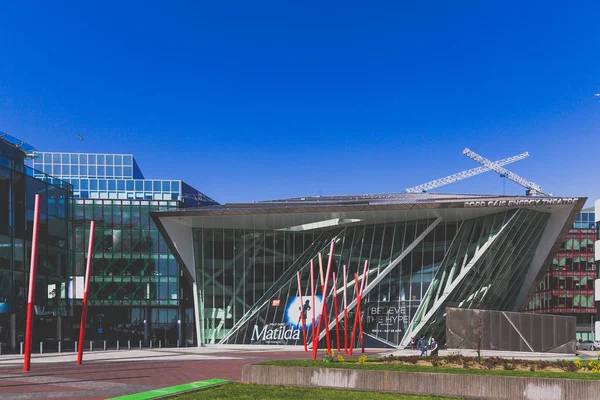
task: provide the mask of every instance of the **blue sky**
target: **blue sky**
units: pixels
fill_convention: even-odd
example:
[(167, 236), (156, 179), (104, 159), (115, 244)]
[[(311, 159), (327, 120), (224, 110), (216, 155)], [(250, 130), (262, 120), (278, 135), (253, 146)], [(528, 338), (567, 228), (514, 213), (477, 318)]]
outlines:
[[(544, 1), (514, 2), (291, 2), (287, 1), (171, 2), (12, 2), (4, 4), (0, 19), (0, 130), (17, 137), (44, 151), (134, 153), (146, 177), (182, 179), (221, 202), (244, 201), (311, 195), (394, 192), (478, 165), (461, 154), (465, 146), (493, 160), (529, 151), (531, 157), (510, 166), (511, 170), (537, 183), (554, 195), (599, 197), (600, 106), (600, 52), (599, 3)], [(479, 193), (503, 193), (502, 179), (492, 172), (442, 188), (438, 192)], [(506, 193), (524, 193), (521, 187), (506, 181)]]

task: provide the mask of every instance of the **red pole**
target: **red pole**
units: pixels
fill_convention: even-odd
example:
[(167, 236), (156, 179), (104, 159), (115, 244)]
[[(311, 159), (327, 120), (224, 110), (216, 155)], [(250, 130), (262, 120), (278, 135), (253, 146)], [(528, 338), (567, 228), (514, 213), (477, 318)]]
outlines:
[(352, 331), (350, 344), (349, 349), (349, 355), (351, 356), (353, 351), (353, 347), (355, 339), (355, 335), (357, 323), (360, 313), (360, 301), (359, 294), (360, 296), (358, 285), (358, 277), (356, 273), (354, 275), (355, 286), (356, 300), (357, 304), (356, 305), (356, 309), (355, 318)]
[(301, 283), (300, 278), (300, 273), (299, 271), (297, 272), (298, 288), (300, 300), (300, 308), (301, 312), (300, 317), (302, 321), (302, 326), (303, 338), (304, 348), (305, 352), (308, 352), (306, 338), (305, 319), (306, 315), (305, 314), (304, 305), (302, 297)]
[(312, 306), (312, 324), (311, 322), (312, 336), (311, 338), (314, 346), (315, 328), (315, 309), (316, 305), (315, 304), (314, 283), (314, 263), (312, 259), (310, 261), (310, 268), (311, 266), (310, 275), (311, 288)]
[(347, 286), (346, 269), (346, 265), (343, 265), (343, 277), (344, 291), (343, 295), (344, 307), (344, 343), (345, 353), (348, 354), (347, 331), (347, 289), (346, 291)]
[[(316, 332), (315, 339), (313, 343), (313, 360), (316, 359), (318, 343), (318, 338), (320, 330), (321, 323), (325, 316), (326, 319), (326, 291), (328, 286), (328, 284), (333, 255), (334, 249), (334, 243), (332, 240), (330, 248), (330, 255), (327, 269), (325, 277), (325, 281), (323, 287), (323, 293), (322, 310), (321, 314), (319, 318)], [(327, 340), (328, 354), (330, 354), (330, 350), (329, 335), (328, 337), (329, 331), (327, 324), (329, 322), (326, 320), (326, 330)]]
[(340, 347), (340, 336), (339, 331), (338, 310), (337, 298), (336, 281), (336, 275), (334, 271), (333, 276), (333, 285), (334, 303), (336, 330), (337, 347), (338, 353), (341, 352)]
[(24, 372), (30, 372), (32, 330), (33, 324), (34, 302), (36, 277), (37, 255), (39, 230), (40, 206), (40, 195), (36, 193), (35, 197), (33, 226), (31, 255), (28, 300), (26, 327), (25, 347), (24, 352)]
[(88, 248), (88, 256), (87, 260), (85, 282), (83, 300), (81, 317), (80, 324), (80, 332), (78, 346), (78, 350), (77, 365), (81, 365), (82, 361), (83, 349), (83, 343), (85, 335), (86, 320), (88, 301), (88, 294), (90, 277), (91, 273), (91, 269), (93, 254), (94, 230), (95, 226), (95, 222), (91, 220), (90, 228), (90, 232)]
[[(361, 284), (360, 295), (358, 303), (359, 307), (362, 300), (362, 298), (364, 291), (365, 286), (365, 282), (367, 278), (368, 266), (368, 260), (365, 260), (365, 264), (364, 268), (363, 277)], [(360, 340), (362, 349), (362, 350), (363, 355), (365, 351), (364, 344), (364, 340), (362, 322), (362, 318), (359, 319)]]

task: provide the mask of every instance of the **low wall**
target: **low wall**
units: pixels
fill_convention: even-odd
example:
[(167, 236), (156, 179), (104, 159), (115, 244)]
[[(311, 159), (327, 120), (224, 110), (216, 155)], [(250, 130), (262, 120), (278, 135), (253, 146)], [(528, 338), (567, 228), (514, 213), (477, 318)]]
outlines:
[(272, 385), (307, 386), (412, 394), (462, 397), (482, 399), (539, 400), (589, 399), (598, 400), (600, 391), (600, 381), (590, 380), (564, 379), (526, 378), (519, 377), (426, 373), (411, 373), (407, 372), (321, 368), (286, 367), (259, 365), (244, 365), (242, 373), (242, 382)]

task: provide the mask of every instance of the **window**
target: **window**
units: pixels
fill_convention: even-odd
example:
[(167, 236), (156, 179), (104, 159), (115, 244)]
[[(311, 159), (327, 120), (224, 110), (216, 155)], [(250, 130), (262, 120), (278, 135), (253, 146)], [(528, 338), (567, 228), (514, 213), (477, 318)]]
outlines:
[(106, 161), (106, 165), (113, 165), (113, 156), (111, 155), (106, 155), (105, 159)]
[(69, 164), (69, 162), (70, 158), (68, 154), (62, 154), (62, 163), (65, 164)]
[(96, 166), (88, 166), (88, 175), (91, 177), (95, 177), (97, 173), (96, 170)]
[(123, 163), (122, 156), (120, 155), (115, 155), (114, 158), (114, 164), (117, 165), (122, 165)]
[(123, 167), (123, 176), (126, 177), (132, 177), (132, 168), (130, 167)]
[(88, 155), (88, 163), (91, 164), (96, 164), (96, 155)]
[(128, 155), (124, 155), (126, 156), (123, 156), (123, 165), (127, 166), (131, 166), (132, 164), (132, 157)]
[(106, 166), (106, 176), (109, 177), (113, 177), (114, 175), (114, 167), (110, 166)]
[(71, 164), (78, 164), (78, 155), (76, 154), (71, 154), (70, 156), (70, 160)]
[(105, 156), (103, 155), (97, 155), (96, 160), (97, 158), (97, 164), (100, 165), (104, 165), (105, 163)]
[(80, 164), (87, 164), (87, 155), (85, 154), (80, 154), (79, 156), (79, 160)]

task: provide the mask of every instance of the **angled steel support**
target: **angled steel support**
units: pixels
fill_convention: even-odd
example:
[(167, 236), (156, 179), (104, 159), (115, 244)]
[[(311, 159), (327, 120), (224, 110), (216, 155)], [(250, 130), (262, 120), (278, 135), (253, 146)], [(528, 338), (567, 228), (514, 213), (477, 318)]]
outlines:
[[(444, 291), (435, 298), (432, 306), (420, 320), (418, 324), (414, 327), (414, 318), (401, 341), (401, 346), (406, 346), (410, 337), (414, 336), (428, 323), (430, 319), (444, 303), (448, 297), (465, 278), (468, 274), (475, 266), (481, 258), (498, 238), (502, 236), (503, 231), (509, 226), (518, 212), (512, 215), (509, 220), (505, 222), (496, 235), (492, 237), (476, 250), (471, 260), (463, 264), (456, 278), (445, 287)], [(424, 298), (416, 313), (418, 315), (425, 311), (425, 307), (427, 307), (431, 301), (430, 297), (434, 295), (434, 286), (432, 283), (428, 289)]]
[[(363, 294), (363, 298), (384, 278), (421, 242), (422, 242), (429, 233), (443, 220), (439, 217), (434, 221), (396, 258), (373, 279), (365, 288)], [(352, 310), (356, 305), (356, 298), (349, 305), (348, 303), (347, 311)], [(335, 324), (335, 319), (329, 323), (326, 329), (331, 329)], [(324, 330), (319, 333), (319, 339), (326, 335)], [(343, 318), (344, 314), (343, 312), (338, 314), (338, 318)]]

